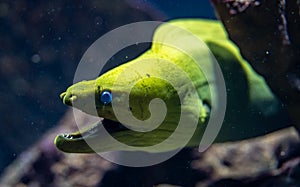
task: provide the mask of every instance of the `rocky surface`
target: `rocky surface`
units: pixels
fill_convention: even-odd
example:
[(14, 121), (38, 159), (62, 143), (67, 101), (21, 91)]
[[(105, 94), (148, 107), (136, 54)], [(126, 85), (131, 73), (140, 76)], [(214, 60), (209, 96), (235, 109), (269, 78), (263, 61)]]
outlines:
[(19, 156), (4, 172), (0, 179), (0, 187), (50, 186), (63, 187), (73, 186), (88, 187), (139, 186), (180, 186), (213, 187), (226, 186), (235, 187), (247, 187), (254, 186), (263, 187), (267, 186), (280, 187), (292, 187), (300, 185), (300, 148), (299, 137), (293, 128), (285, 129), (265, 136), (243, 141), (230, 143), (215, 144), (203, 153), (198, 152), (197, 148), (184, 149), (172, 158), (160, 164), (142, 168), (135, 168), (119, 166), (105, 160), (97, 154), (65, 154), (56, 149), (52, 141), (57, 133), (68, 132), (77, 130), (76, 125), (86, 124), (90, 119), (87, 115), (81, 114), (76, 116), (76, 122), (74, 119), (73, 112), (71, 110), (60, 122), (56, 128), (45, 134), (43, 138), (35, 145)]
[(295, 125), (300, 131), (300, 63), (299, 59), (300, 53), (300, 38), (299, 34), (300, 26), (300, 2), (297, 0), (281, 0), (277, 1), (259, 0), (212, 0), (216, 11), (226, 28), (230, 37), (237, 45), (240, 49), (242, 56), (251, 64), (254, 69), (264, 77), (272, 90), (283, 102), (286, 106)]

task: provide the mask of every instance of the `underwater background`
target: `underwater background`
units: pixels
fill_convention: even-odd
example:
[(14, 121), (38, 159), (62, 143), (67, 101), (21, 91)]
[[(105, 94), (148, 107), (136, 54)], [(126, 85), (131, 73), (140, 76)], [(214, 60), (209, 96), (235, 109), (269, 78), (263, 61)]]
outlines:
[(167, 1), (151, 0), (106, 1), (102, 0), (86, 1), (32, 1), (18, 0), (16, 1), (0, 1), (0, 94), (1, 98), (0, 107), (0, 151), (0, 172), (24, 150), (33, 144), (50, 128), (55, 126), (67, 109), (61, 102), (59, 95), (64, 89), (72, 83), (76, 67), (85, 51), (94, 41), (107, 32), (119, 26), (137, 21), (156, 20), (167, 20), (180, 17), (216, 18), (209, 1), (188, 0), (184, 1), (178, 0)]
[[(203, 1), (195, 0), (112, 0), (108, 1), (102, 0), (47, 1), (19, 0), (14, 1), (0, 0), (0, 110), (1, 114), (0, 121), (0, 186), (6, 187), (15, 186), (50, 186), (79, 186), (83, 187), (92, 186), (158, 186), (163, 187), (190, 186), (205, 187), (228, 186), (232, 187), (253, 186), (261, 187), (270, 186), (290, 187), (300, 186), (300, 145), (299, 137), (295, 130), (290, 128), (256, 139), (232, 143), (214, 144), (207, 152), (200, 154), (197, 149), (190, 148), (184, 149), (168, 161), (154, 166), (142, 168), (135, 168), (119, 166), (111, 163), (94, 154), (66, 154), (54, 148), (53, 139), (56, 134), (75, 128), (73, 113), (61, 101), (58, 95), (73, 83), (73, 77), (80, 59), (89, 46), (100, 37), (111, 30), (128, 23), (153, 20), (164, 21), (176, 18), (206, 18), (217, 19), (211, 2), (222, 2), (227, 4), (219, 7), (215, 10), (225, 10), (224, 18), (229, 9), (231, 14), (250, 15), (259, 23), (264, 23), (266, 17), (273, 18), (268, 21), (277, 23), (279, 19), (272, 19), (278, 14), (272, 8), (276, 7), (276, 11), (283, 12), (283, 3), (290, 3), (285, 8), (291, 10), (287, 21), (290, 30), (293, 47), (291, 60), (299, 54), (299, 38), (297, 33), (299, 29), (300, 1), (293, 0), (281, 1), (251, 0), (247, 1), (237, 0), (207, 0)], [(268, 35), (260, 35), (253, 44), (249, 54), (254, 58), (253, 49), (261, 49), (267, 36), (274, 36), (269, 31), (273, 29), (269, 26), (260, 30), (255, 28), (251, 31), (260, 33), (264, 31)], [(123, 52), (110, 61), (112, 67), (125, 62), (136, 56), (148, 47), (141, 45), (137, 51), (129, 54)], [(231, 30), (237, 37), (236, 41), (247, 34), (247, 25), (252, 20), (245, 16), (248, 21), (243, 27), (236, 26)], [(300, 90), (299, 72), (300, 66), (297, 60), (298, 65), (290, 81)], [(266, 66), (271, 73), (276, 70), (276, 66)], [(280, 47), (271, 43), (269, 47), (275, 49)], [(261, 14), (256, 6), (261, 7), (265, 12)], [(297, 95), (291, 99), (300, 101)], [(234, 16), (228, 18), (234, 23)], [(225, 25), (231, 27), (229, 20)], [(286, 54), (291, 51), (282, 51)]]

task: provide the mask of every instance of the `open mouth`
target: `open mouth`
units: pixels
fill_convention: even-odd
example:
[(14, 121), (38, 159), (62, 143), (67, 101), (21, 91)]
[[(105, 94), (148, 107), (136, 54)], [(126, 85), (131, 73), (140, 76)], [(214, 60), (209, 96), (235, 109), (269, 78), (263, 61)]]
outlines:
[(74, 140), (79, 139), (83, 139), (94, 135), (98, 133), (100, 129), (100, 126), (103, 125), (105, 129), (106, 129), (109, 134), (114, 133), (122, 131), (129, 130), (128, 128), (127, 128), (123, 125), (121, 123), (106, 119), (104, 119), (91, 126), (88, 129), (81, 131), (70, 133), (65, 133), (58, 136), (62, 136), (66, 139)]
[(125, 127), (125, 126), (118, 122), (113, 121), (106, 119), (104, 119), (83, 130), (71, 133), (66, 133), (57, 135), (54, 141), (56, 147), (62, 151), (71, 153), (76, 152), (87, 153), (94, 152), (87, 143), (85, 139), (90, 139), (94, 137), (99, 137), (100, 131), (103, 130), (102, 125), (106, 129), (109, 134), (113, 134), (119, 132), (129, 130), (129, 129)]

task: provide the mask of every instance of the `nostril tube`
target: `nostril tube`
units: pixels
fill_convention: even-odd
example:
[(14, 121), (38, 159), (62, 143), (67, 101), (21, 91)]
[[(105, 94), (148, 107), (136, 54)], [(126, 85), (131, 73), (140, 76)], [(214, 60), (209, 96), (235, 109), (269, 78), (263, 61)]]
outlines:
[(67, 92), (64, 92), (60, 94), (60, 98), (63, 99), (65, 97), (66, 93)]

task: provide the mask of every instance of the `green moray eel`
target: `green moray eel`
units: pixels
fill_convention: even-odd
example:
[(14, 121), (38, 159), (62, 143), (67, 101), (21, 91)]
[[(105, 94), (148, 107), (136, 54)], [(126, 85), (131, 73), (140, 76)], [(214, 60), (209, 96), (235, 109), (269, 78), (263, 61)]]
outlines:
[[(197, 119), (197, 127), (187, 146), (198, 146), (210, 116), (212, 97), (210, 91), (208, 82), (200, 68), (195, 64), (194, 59), (180, 50), (154, 41), (150, 49), (135, 59), (112, 69), (93, 80), (79, 82), (71, 86), (60, 96), (64, 104), (77, 108), (88, 114), (101, 117), (103, 121), (95, 124), (85, 130), (77, 132), (58, 135), (55, 140), (55, 145), (64, 152), (81, 153), (104, 152), (122, 149), (101, 135), (99, 126), (103, 125), (113, 138), (132, 147), (125, 151), (134, 151), (138, 148), (159, 144), (172, 135), (176, 128), (179, 121), (181, 112), (188, 116), (191, 121), (185, 121), (187, 130), (190, 122)], [(263, 78), (256, 74), (241, 56), (237, 47), (228, 39), (227, 35), (220, 21), (200, 19), (180, 19), (171, 21), (168, 23), (186, 30), (205, 42), (217, 60), (224, 76), (227, 93), (227, 106), (223, 124), (215, 142), (237, 141), (265, 134), (280, 129), (289, 125), (285, 112), (280, 103), (267, 86)], [(130, 129), (119, 123), (118, 119), (112, 107), (113, 102), (115, 107), (123, 106), (126, 99), (124, 95), (129, 94), (129, 107), (119, 111), (119, 115), (124, 116), (132, 114), (136, 120), (144, 121), (151, 117), (149, 105), (153, 99), (158, 98), (164, 101), (167, 111), (165, 117), (160, 125), (150, 131), (138, 132)], [(157, 38), (162, 38), (166, 40), (173, 40), (185, 36), (178, 33), (174, 34), (163, 24), (154, 32), (153, 41)], [(186, 85), (183, 81), (179, 71), (177, 67), (181, 68), (192, 81), (192, 85), (196, 88), (197, 97), (191, 97), (191, 87)], [(168, 145), (154, 151), (161, 152), (180, 148), (182, 140), (179, 138)], [(177, 85), (177, 90), (167, 81), (156, 77), (165, 76)], [(100, 144), (92, 149), (85, 140)], [(193, 53), (206, 53), (201, 49), (192, 49)], [(187, 133), (182, 129), (179, 133), (184, 137)], [(203, 63), (211, 63), (207, 58), (203, 58)], [(130, 91), (127, 87), (133, 83), (135, 83)], [(130, 126), (131, 122), (129, 119), (126, 124)], [(133, 127), (139, 125), (132, 122)], [(164, 63), (165, 61), (171, 62), (174, 64)], [(136, 73), (138, 69), (141, 73)]]

